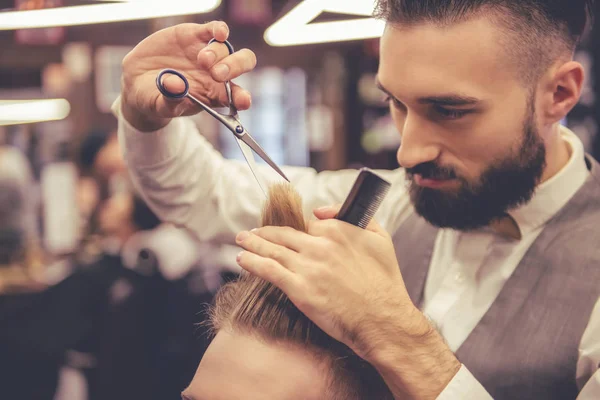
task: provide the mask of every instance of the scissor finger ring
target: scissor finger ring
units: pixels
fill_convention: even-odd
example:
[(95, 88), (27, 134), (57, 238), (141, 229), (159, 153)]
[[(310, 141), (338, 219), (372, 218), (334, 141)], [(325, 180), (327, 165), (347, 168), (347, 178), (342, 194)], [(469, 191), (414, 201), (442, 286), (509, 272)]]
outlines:
[(226, 45), (229, 51), (229, 53), (230, 55), (234, 53), (234, 49), (230, 42), (226, 40), (224, 42), (220, 42), (214, 38), (208, 42), (208, 46), (209, 45), (215, 42), (221, 43)]
[[(180, 99), (187, 96), (189, 92), (190, 86), (188, 81), (183, 74), (178, 71), (171, 69), (163, 69), (157, 76), (156, 80), (156, 84), (158, 89), (165, 97), (173, 99)], [(174, 75), (180, 78), (184, 82), (185, 88), (183, 92), (179, 93), (175, 93), (168, 90), (164, 85), (163, 79), (164, 75)]]

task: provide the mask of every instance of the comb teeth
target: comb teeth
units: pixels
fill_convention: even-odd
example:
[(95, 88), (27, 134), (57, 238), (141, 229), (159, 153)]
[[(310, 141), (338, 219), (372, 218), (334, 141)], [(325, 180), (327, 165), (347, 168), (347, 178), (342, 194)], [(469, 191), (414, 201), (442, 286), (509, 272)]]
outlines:
[(362, 168), (360, 173), (340, 211), (337, 218), (338, 219), (365, 229), (375, 214), (390, 189), (390, 183), (378, 176), (367, 168)]
[[(358, 226), (365, 229), (379, 208), (389, 190), (389, 186), (384, 184), (386, 182), (380, 182), (382, 183), (371, 189), (375, 191), (375, 193), (371, 195), (365, 208), (363, 209), (358, 221)], [(363, 195), (368, 195), (368, 192)]]
[(389, 190), (389, 186), (383, 184), (376, 188), (377, 192), (372, 196), (367, 206), (364, 210), (358, 222), (358, 226), (362, 228), (366, 228), (380, 206)]

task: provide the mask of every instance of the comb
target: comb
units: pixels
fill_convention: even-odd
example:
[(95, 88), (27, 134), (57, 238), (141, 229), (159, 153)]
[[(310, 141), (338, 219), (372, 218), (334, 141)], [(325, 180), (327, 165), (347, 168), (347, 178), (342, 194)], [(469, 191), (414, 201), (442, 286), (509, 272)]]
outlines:
[(391, 186), (389, 182), (380, 177), (368, 168), (361, 168), (358, 176), (348, 196), (342, 206), (336, 218), (337, 219), (365, 229), (375, 214), (389, 190)]

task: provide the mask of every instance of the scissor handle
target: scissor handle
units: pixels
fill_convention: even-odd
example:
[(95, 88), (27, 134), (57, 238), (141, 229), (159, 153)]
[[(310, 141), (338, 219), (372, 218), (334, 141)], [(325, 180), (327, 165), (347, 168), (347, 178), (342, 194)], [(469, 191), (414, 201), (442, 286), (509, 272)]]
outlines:
[[(158, 89), (165, 97), (173, 99), (180, 99), (188, 95), (190, 86), (188, 81), (182, 73), (178, 71), (171, 69), (163, 69), (158, 75), (156, 79), (156, 84)], [(185, 90), (181, 93), (174, 93), (166, 89), (162, 80), (164, 75), (174, 75), (179, 77), (183, 81), (185, 86)]]
[(229, 41), (226, 40), (222, 42), (219, 41), (214, 38), (210, 40), (207, 45), (209, 45), (215, 42), (221, 43), (226, 45), (229, 51), (229, 53), (230, 55), (234, 53), (234, 48)]

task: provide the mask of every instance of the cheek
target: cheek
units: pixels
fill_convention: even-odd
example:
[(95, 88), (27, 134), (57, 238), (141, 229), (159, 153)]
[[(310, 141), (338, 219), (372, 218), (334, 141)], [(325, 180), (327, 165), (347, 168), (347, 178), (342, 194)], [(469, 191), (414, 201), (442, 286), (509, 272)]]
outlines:
[(461, 173), (468, 177), (477, 177), (492, 164), (505, 158), (512, 153), (520, 141), (523, 134), (522, 124), (516, 124), (512, 121), (500, 120), (493, 118), (481, 116), (478, 120), (455, 131), (448, 141), (447, 152), (453, 158), (461, 164)]

